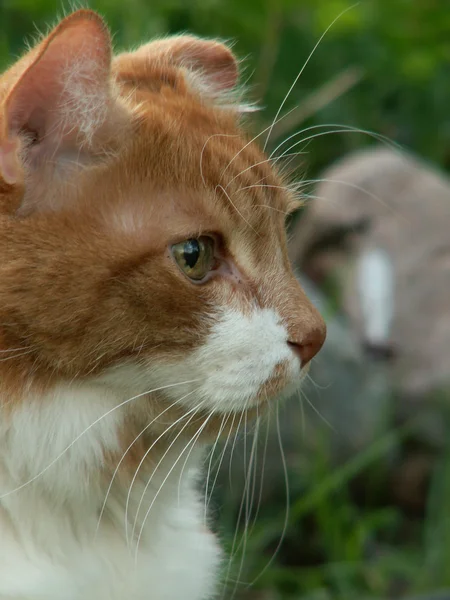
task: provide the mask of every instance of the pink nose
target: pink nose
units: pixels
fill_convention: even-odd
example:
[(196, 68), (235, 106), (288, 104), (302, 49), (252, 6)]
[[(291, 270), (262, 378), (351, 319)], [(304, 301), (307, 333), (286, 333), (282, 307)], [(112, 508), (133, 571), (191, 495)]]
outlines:
[(323, 346), (326, 336), (326, 331), (324, 327), (322, 328), (317, 328), (310, 331), (307, 335), (303, 337), (301, 342), (292, 341), (290, 340), (287, 342), (293, 351), (300, 359), (302, 367), (312, 360)]

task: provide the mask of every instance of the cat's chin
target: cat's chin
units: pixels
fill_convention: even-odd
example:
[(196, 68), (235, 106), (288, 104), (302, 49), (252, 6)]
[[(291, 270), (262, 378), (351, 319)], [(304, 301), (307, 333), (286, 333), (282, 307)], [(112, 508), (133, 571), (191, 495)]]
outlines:
[[(197, 432), (199, 423), (207, 423), (199, 436), (202, 440), (211, 436), (215, 439), (220, 438), (248, 425), (257, 419), (264, 416), (267, 412), (275, 410), (282, 404), (299, 393), (309, 370), (309, 363), (293, 378), (288, 381), (282, 381), (276, 376), (269, 378), (266, 384), (262, 386), (257, 394), (251, 397), (244, 395), (240, 397), (236, 395), (228, 405), (223, 402), (223, 396), (219, 393), (208, 398), (207, 402), (193, 395), (189, 403), (173, 406), (173, 399), (170, 394), (162, 393), (162, 406), (170, 407), (169, 414), (173, 412), (172, 421), (180, 419), (181, 423), (185, 423), (184, 415), (194, 415), (192, 420)], [(194, 427), (187, 426), (186, 430), (191, 434)], [(181, 398), (188, 397), (189, 392), (183, 394)]]
[(214, 443), (218, 440), (227, 442), (238, 430), (248, 431), (256, 420), (264, 418), (267, 413), (274, 410), (279, 406), (294, 396), (300, 391), (302, 382), (306, 376), (309, 370), (309, 363), (301, 371), (300, 377), (286, 385), (273, 395), (259, 394), (250, 401), (246, 400), (242, 402), (242, 407), (230, 411), (226, 411), (219, 409), (215, 411), (200, 411), (195, 427), (188, 427), (187, 435), (191, 436), (198, 432), (198, 423), (202, 421), (206, 424), (199, 437), (199, 441), (207, 444)]

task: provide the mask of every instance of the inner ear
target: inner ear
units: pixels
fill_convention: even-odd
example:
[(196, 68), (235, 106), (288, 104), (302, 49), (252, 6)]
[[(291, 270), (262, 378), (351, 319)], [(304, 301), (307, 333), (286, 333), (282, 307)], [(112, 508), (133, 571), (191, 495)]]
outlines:
[(33, 146), (43, 141), (45, 136), (46, 128), (45, 124), (46, 120), (42, 110), (37, 108), (33, 113), (31, 113), (25, 124), (21, 126), (18, 133), (22, 133), (28, 146)]
[[(32, 51), (34, 58), (13, 86), (5, 101), (3, 111), (4, 132), (0, 142), (0, 173), (8, 183), (14, 183), (15, 176), (11, 168), (5, 169), (5, 165), (11, 166), (14, 161), (6, 155), (14, 146), (11, 142), (20, 137), (21, 158), (16, 160), (28, 166), (53, 158), (58, 161), (58, 156), (70, 147), (70, 150), (91, 145), (98, 129), (106, 120), (110, 104), (110, 81), (111, 47), (109, 33), (101, 18), (91, 11), (81, 10), (64, 19), (39, 46)], [(17, 168), (16, 178), (20, 174)]]

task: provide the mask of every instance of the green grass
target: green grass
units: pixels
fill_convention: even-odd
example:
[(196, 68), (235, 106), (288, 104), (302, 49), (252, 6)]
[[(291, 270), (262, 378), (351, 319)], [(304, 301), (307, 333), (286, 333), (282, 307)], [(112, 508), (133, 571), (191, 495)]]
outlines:
[[(412, 514), (391, 497), (394, 457), (406, 456), (415, 443), (415, 421), (388, 430), (366, 449), (336, 468), (329, 451), (329, 435), (325, 431), (317, 452), (311, 456), (303, 472), (290, 473), (291, 500), (284, 543), (273, 559), (286, 519), (286, 504), (282, 499), (262, 506), (248, 537), (241, 526), (233, 549), (238, 548), (229, 580), (237, 576), (242, 561), (241, 581), (253, 583), (249, 588), (242, 584), (236, 586), (236, 599), (299, 600), (360, 600), (398, 598), (450, 588), (450, 444), (437, 454), (423, 512)], [(226, 495), (219, 525), (229, 553), (233, 547), (237, 508), (230, 500), (227, 504)], [(231, 598), (235, 586), (232, 582), (226, 599)]]

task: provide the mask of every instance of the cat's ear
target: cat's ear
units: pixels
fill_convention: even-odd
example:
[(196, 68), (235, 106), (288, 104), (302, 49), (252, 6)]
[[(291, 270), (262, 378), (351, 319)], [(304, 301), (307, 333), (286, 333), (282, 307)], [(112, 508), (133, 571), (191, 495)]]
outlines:
[(8, 185), (22, 181), (24, 171), (28, 169), (38, 169), (42, 164), (67, 160), (91, 146), (96, 133), (106, 120), (111, 102), (110, 91), (111, 46), (109, 33), (102, 19), (94, 11), (80, 10), (64, 19), (37, 48), (21, 61), (15, 71), (20, 71), (20, 63), (26, 65), (21, 73), (13, 73), (13, 82), (0, 109), (0, 176)]
[(113, 70), (117, 79), (123, 83), (153, 88), (160, 82), (179, 88), (181, 80), (193, 91), (213, 100), (219, 100), (230, 93), (236, 86), (238, 79), (238, 64), (230, 48), (219, 42), (185, 35), (172, 37), (151, 42), (142, 46), (135, 52), (121, 54), (114, 59)]

